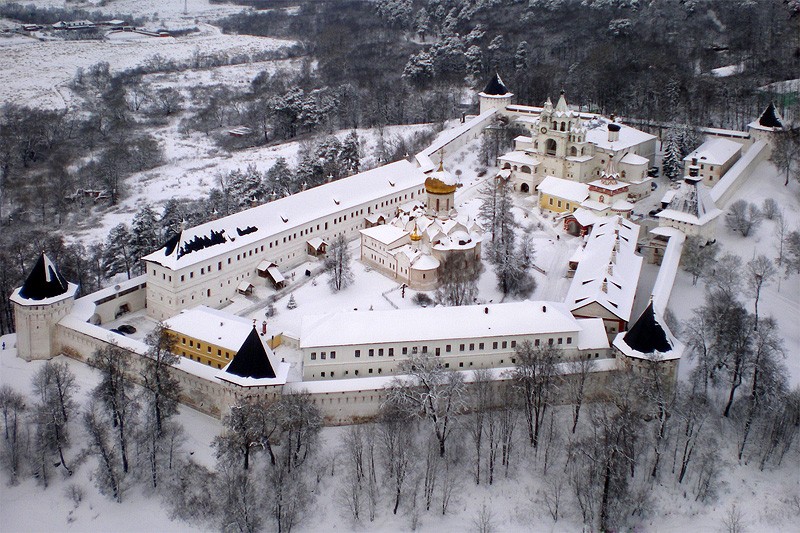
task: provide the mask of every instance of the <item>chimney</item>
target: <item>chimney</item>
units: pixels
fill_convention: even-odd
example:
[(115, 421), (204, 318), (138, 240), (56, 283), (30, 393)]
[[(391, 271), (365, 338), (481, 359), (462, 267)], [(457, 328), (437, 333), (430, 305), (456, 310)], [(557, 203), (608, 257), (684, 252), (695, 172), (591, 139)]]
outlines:
[(267, 323), (266, 321), (262, 321), (262, 335), (267, 333)]
[(542, 308), (542, 312), (545, 313), (546, 313), (547, 309), (545, 305), (543, 305)]
[(619, 132), (621, 128), (618, 124), (612, 122), (608, 124), (608, 142), (615, 142), (619, 140)]
[(490, 313), (489, 312), (489, 311), (488, 307), (485, 307), (484, 312), (486, 314)]

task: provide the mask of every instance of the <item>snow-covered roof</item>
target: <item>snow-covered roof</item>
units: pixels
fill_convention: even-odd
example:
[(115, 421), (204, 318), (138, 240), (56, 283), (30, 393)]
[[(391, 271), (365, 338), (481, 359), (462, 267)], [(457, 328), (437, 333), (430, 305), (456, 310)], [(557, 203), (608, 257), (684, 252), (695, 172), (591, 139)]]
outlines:
[(633, 204), (625, 200), (617, 200), (612, 204), (611, 209), (614, 211), (622, 212), (625, 211), (630, 211), (634, 208)]
[[(599, 217), (596, 213), (591, 210), (584, 208), (578, 208), (571, 214), (579, 224), (584, 227), (591, 226), (599, 220), (603, 220), (603, 217)], [(581, 255), (583, 249), (581, 247)]]
[(663, 196), (661, 200), (662, 205), (663, 204), (669, 204), (674, 198), (678, 191), (677, 189), (669, 189)]
[(718, 217), (722, 212), (715, 205), (708, 188), (701, 181), (687, 178), (682, 184), (670, 202), (668, 208), (656, 214), (658, 217), (701, 226)]
[(547, 176), (537, 187), (540, 193), (548, 194), (549, 195), (578, 203), (584, 201), (589, 195), (589, 188), (587, 184), (582, 183), (570, 180), (563, 179), (552, 176)]
[(531, 301), (497, 304), (406, 309), (383, 311), (355, 311), (303, 317), (300, 338), (300, 348), (335, 346), (477, 338), (579, 332), (582, 328), (564, 304), (553, 302)]
[(583, 318), (577, 320), (581, 328), (581, 333), (578, 338), (578, 348), (582, 350), (609, 348), (608, 338), (602, 318)]
[[(415, 156), (415, 158), (422, 172), (426, 172), (437, 168), (437, 164), (433, 160), (431, 156), (445, 147), (456, 139), (472, 130), (483, 123), (488, 124), (490, 120), (498, 111), (496, 108), (492, 108), (456, 127), (441, 132), (433, 142), (426, 148)], [(489, 97), (495, 98), (493, 95)]]
[(388, 245), (392, 244), (406, 236), (410, 233), (392, 224), (383, 224), (360, 230), (361, 234), (374, 239), (383, 244)]
[[(258, 242), (280, 233), (321, 218), (415, 186), (422, 186), (426, 177), (417, 166), (404, 160), (323, 185), (216, 220), (183, 231), (178, 241), (146, 256), (145, 260), (176, 270)], [(206, 242), (203, 246), (191, 245)]]
[(660, 226), (651, 230), (651, 234), (668, 237), (668, 242), (662, 258), (661, 264), (652, 291), (652, 301), (657, 312), (662, 314), (665, 313), (672, 291), (679, 266), (682, 253), (682, 249), (686, 238), (685, 234), (676, 228)]
[[(385, 221), (386, 217), (382, 213), (376, 212), (374, 213), (368, 214), (365, 218), (366, 221), (372, 224), (376, 224), (381, 221), (380, 220), (382, 217)], [(402, 208), (404, 206), (401, 206), (401, 210)]]
[(439, 260), (428, 254), (420, 254), (411, 262), (412, 269), (420, 271), (428, 271), (437, 269), (440, 265)]
[(609, 205), (595, 200), (591, 200), (587, 199), (580, 204), (585, 209), (593, 211), (598, 214), (604, 213), (606, 211), (611, 207)]
[(597, 222), (593, 227), (584, 250), (584, 254), (577, 268), (566, 298), (566, 303), (570, 310), (574, 311), (592, 303), (597, 303), (623, 320), (629, 320), (641, 269), (643, 258), (635, 253), (639, 230), (639, 226), (619, 216), (612, 216)]
[(751, 129), (756, 129), (766, 131), (774, 131), (783, 128), (783, 121), (772, 102), (771, 102), (765, 110), (757, 120), (752, 122), (747, 126)]
[(505, 154), (499, 157), (498, 156), (498, 160), (503, 161), (525, 165), (535, 166), (540, 164), (539, 160), (523, 151), (513, 151)]
[(628, 331), (619, 333), (613, 341), (613, 345), (626, 356), (639, 359), (649, 359), (654, 361), (679, 359), (682, 355), (684, 350), (684, 345), (674, 337), (662, 317), (655, 311), (652, 301)]
[(632, 165), (647, 165), (650, 161), (646, 158), (631, 152), (627, 152), (619, 161), (621, 164)]
[(623, 181), (611, 180), (607, 179), (598, 179), (588, 183), (588, 185), (593, 186), (611, 191), (616, 191), (624, 188), (628, 188), (629, 184)]
[(68, 294), (73, 296), (74, 290), (71, 294), (69, 290), (70, 285), (65, 278), (61, 275), (56, 266), (46, 254), (42, 252), (30, 272), (23, 284), (15, 293), (19, 300), (32, 300), (39, 304), (44, 300), (58, 299), (63, 296)]
[(196, 307), (184, 310), (177, 315), (165, 321), (165, 327), (176, 333), (192, 337), (227, 350), (238, 351), (253, 328), (253, 321), (202, 305)]
[(736, 188), (739, 178), (764, 151), (768, 149), (768, 143), (764, 140), (759, 140), (754, 142), (742, 156), (722, 177), (714, 186), (711, 190), (711, 197), (714, 202), (720, 202), (724, 203), (723, 198), (727, 196), (728, 192)]
[(598, 117), (585, 123), (587, 129), (586, 138), (587, 141), (603, 149), (614, 151), (619, 151), (631, 148), (645, 142), (655, 140), (655, 136), (628, 126), (623, 124), (613, 123), (620, 127), (618, 140), (614, 141), (609, 141), (608, 130), (608, 126), (611, 122), (607, 119)]
[(503, 82), (498, 73), (496, 73), (489, 81), (483, 90), (480, 94), (483, 96), (511, 96), (511, 94), (506, 86)]
[(683, 162), (690, 162), (694, 159), (698, 159), (698, 163), (705, 163), (711, 165), (723, 165), (729, 162), (733, 158), (738, 158), (741, 152), (742, 145), (734, 141), (718, 137), (715, 137), (706, 141), (684, 158)]
[(327, 244), (322, 238), (318, 237), (313, 237), (307, 241), (307, 244), (315, 249), (319, 249), (323, 244)]

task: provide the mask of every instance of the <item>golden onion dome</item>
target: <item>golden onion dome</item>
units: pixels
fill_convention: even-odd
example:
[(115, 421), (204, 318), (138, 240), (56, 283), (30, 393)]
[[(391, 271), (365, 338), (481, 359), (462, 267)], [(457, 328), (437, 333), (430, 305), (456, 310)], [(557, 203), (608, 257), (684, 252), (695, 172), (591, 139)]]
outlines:
[(457, 188), (457, 184), (450, 184), (446, 183), (437, 177), (431, 176), (433, 177), (428, 177), (425, 181), (425, 187), (427, 192), (433, 194), (451, 194), (455, 192)]
[(410, 237), (411, 241), (416, 242), (420, 241), (422, 238), (421, 234), (418, 233), (416, 225), (415, 225), (414, 229), (411, 234)]

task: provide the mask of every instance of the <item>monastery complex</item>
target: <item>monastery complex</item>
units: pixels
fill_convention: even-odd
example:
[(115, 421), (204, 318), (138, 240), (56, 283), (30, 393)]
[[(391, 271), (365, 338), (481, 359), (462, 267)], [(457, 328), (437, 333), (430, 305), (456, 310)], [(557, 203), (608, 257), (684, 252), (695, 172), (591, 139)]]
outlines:
[[(599, 389), (608, 375), (622, 368), (658, 364), (667, 377), (674, 379), (684, 347), (663, 321), (685, 238), (696, 234), (708, 242), (715, 240), (715, 225), (731, 195), (769, 153), (771, 133), (783, 127), (772, 105), (747, 131), (726, 138), (712, 135), (685, 159), (686, 177), (665, 195), (647, 234), (634, 211), (636, 202), (653, 193), (648, 169), (655, 164), (657, 138), (614, 119), (570, 108), (563, 92), (555, 105), (548, 99), (541, 108), (514, 104), (512, 94), (497, 75), (478, 96), (481, 113), (441, 136), (421, 154), (187, 229), (144, 258), (145, 275), (76, 299), (78, 287), (64, 278), (43, 253), (23, 285), (13, 293), (18, 355), (26, 360), (47, 359), (62, 353), (85, 362), (97, 349), (114, 342), (128, 353), (135, 372), (148, 346), (102, 326), (126, 314), (143, 310), (171, 333), (180, 363), (173, 368), (183, 388), (183, 403), (219, 417), (242, 395), (275, 396), (305, 389), (332, 425), (374, 417), (393, 378), (399, 375), (401, 362), (412, 355), (427, 354), (471, 383), (475, 369), (488, 369), (499, 382), (516, 363), (515, 349), (522, 343), (558, 346), (566, 380), (570, 361), (594, 359), (593, 385)], [(507, 182), (520, 197), (532, 197), (531, 207), (553, 220), (555, 231), (580, 238), (582, 244), (563, 267), (570, 284), (565, 301), (530, 301), (379, 311), (360, 310), (304, 316), (298, 332), (274, 332), (224, 310), (234, 297), (260, 284), (291, 292), (287, 271), (321, 255), (338, 236), (360, 244), (358, 260), (405, 288), (436, 290), (441, 267), (453, 255), (480, 262), (485, 232), (478, 222), (458, 213), (454, 197), (461, 184), (445, 167), (444, 158), (498, 127), (510, 126), (525, 131), (514, 139), (513, 150), (497, 157), (497, 172), (487, 179)], [(640, 316), (632, 316), (642, 265), (647, 260), (661, 265), (648, 305)], [(282, 349), (297, 350), (303, 359), (296, 379), (280, 353)]]

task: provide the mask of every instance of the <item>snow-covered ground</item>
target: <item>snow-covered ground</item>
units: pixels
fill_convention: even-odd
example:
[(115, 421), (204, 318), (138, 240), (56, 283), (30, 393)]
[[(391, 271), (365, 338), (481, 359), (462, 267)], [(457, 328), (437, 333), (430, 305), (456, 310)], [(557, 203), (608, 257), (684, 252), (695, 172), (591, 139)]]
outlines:
[(57, 108), (68, 107), (71, 101), (70, 91), (65, 87), (73, 78), (78, 68), (86, 69), (102, 61), (108, 62), (112, 73), (142, 65), (157, 55), (166, 60), (187, 61), (196, 53), (209, 54), (224, 52), (230, 55), (252, 55), (275, 50), (292, 45), (292, 41), (250, 36), (225, 35), (216, 27), (206, 23), (197, 23), (198, 32), (179, 37), (151, 37), (127, 39), (118, 36), (107, 40), (68, 41), (60, 40), (41, 41), (31, 38), (0, 38), (0, 69), (4, 74), (4, 83), (0, 85), (0, 102), (13, 102), (23, 105)]

